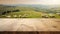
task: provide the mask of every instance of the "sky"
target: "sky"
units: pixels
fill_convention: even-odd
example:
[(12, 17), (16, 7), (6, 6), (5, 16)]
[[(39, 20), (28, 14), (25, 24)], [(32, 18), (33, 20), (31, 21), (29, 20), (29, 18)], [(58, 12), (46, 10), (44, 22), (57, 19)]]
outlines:
[(0, 0), (0, 4), (38, 4), (49, 5), (60, 5), (60, 0)]

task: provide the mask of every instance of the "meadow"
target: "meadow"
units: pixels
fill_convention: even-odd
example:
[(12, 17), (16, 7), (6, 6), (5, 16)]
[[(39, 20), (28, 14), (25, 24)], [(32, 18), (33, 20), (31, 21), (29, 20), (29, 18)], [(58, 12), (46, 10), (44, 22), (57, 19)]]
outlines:
[(0, 18), (60, 18), (60, 7), (55, 7), (47, 6), (35, 5), (28, 5), (16, 6), (10, 6), (4, 5), (0, 5)]

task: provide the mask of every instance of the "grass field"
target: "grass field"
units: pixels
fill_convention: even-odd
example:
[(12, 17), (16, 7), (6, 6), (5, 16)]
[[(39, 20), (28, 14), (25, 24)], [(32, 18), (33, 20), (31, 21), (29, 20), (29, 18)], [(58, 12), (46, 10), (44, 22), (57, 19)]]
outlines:
[(37, 7), (39, 6), (34, 7), (30, 6), (8, 6), (0, 5), (0, 18), (60, 18), (60, 8), (42, 8), (45, 6), (39, 7), (41, 6)]

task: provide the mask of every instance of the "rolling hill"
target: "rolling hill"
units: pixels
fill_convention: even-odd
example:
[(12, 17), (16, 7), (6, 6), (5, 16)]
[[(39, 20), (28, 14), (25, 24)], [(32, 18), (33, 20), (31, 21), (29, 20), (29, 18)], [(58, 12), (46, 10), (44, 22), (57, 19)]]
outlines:
[(19, 5), (0, 5), (0, 17), (3, 18), (1, 17), (6, 18), (6, 17), (9, 18), (11, 17), (12, 18), (43, 18), (41, 17), (46, 18), (60, 18), (60, 6), (53, 6), (41, 5), (27, 5), (21, 4)]

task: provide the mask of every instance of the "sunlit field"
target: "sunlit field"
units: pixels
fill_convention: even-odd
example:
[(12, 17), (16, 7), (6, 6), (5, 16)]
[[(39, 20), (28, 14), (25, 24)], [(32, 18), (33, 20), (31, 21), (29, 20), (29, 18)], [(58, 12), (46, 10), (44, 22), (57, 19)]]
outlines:
[(59, 6), (57, 7), (58, 6), (54, 7), (45, 5), (22, 5), (16, 6), (4, 5), (0, 5), (0, 18), (60, 18), (60, 7)]

